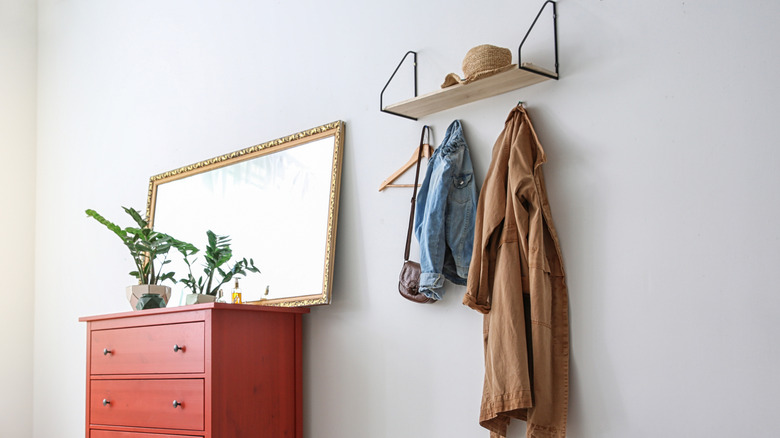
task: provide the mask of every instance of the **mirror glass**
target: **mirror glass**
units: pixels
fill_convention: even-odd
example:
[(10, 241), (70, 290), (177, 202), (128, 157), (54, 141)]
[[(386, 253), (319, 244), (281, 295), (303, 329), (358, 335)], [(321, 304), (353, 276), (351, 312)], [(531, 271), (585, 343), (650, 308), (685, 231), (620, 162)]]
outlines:
[[(261, 274), (251, 273), (240, 279), (243, 301), (261, 305), (306, 306), (330, 303), (338, 208), (343, 141), (343, 122), (339, 121), (154, 176), (150, 180), (147, 214), (155, 229), (170, 234), (199, 248), (193, 274), (197, 278), (201, 275), (202, 255), (207, 244), (206, 230), (211, 230), (218, 235), (230, 235), (233, 256), (230, 265), (242, 258), (253, 259)], [(187, 268), (176, 250), (165, 270), (175, 271), (177, 279), (185, 277)], [(183, 284), (174, 284), (169, 306), (183, 304)], [(227, 296), (234, 284), (226, 284), (221, 287)]]

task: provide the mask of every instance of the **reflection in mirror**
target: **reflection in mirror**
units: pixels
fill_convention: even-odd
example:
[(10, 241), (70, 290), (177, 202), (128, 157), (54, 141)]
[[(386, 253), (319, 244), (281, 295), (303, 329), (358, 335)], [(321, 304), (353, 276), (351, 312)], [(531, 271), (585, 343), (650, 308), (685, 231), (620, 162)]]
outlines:
[[(242, 258), (253, 259), (261, 273), (248, 275), (240, 280), (244, 302), (267, 305), (302, 306), (330, 304), (343, 145), (343, 122), (339, 121), (161, 174), (150, 178), (147, 215), (156, 229), (165, 230), (181, 240), (189, 242), (201, 249), (193, 270), (195, 277), (199, 277), (202, 254), (207, 243), (206, 230), (213, 230), (217, 235), (230, 235), (234, 262)], [(168, 268), (177, 273), (177, 279), (184, 277), (188, 269), (179, 257), (174, 257)], [(183, 303), (183, 285), (175, 284), (169, 306)], [(233, 285), (224, 284), (224, 293), (228, 295)]]

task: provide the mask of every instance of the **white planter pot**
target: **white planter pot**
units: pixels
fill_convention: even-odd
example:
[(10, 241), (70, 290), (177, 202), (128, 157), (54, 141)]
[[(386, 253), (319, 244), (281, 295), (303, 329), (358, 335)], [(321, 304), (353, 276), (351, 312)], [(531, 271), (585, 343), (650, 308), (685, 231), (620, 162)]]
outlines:
[(205, 294), (187, 294), (185, 297), (185, 302), (187, 305), (203, 303), (210, 303), (216, 301), (216, 296), (209, 295)]
[(171, 288), (167, 286), (155, 285), (135, 285), (126, 287), (126, 292), (127, 298), (133, 310), (135, 310), (139, 299), (145, 294), (156, 294), (161, 296), (166, 305), (171, 295)]

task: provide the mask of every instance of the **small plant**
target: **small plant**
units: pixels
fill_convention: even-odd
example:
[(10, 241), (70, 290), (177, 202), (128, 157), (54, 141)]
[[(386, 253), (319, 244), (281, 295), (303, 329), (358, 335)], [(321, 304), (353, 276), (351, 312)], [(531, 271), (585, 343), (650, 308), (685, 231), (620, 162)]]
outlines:
[(201, 276), (196, 280), (192, 272), (192, 262), (188, 259), (200, 251), (192, 244), (184, 244), (176, 247), (181, 253), (188, 268), (188, 274), (186, 278), (178, 280), (194, 293), (211, 295), (215, 296), (222, 285), (228, 282), (236, 275), (246, 276), (247, 272), (260, 273), (259, 269), (254, 264), (253, 259), (242, 258), (231, 267), (227, 264), (233, 256), (229, 236), (220, 236), (209, 230), (207, 234), (208, 242), (204, 255), (205, 261), (203, 271), (205, 278)]
[(119, 237), (129, 250), (135, 264), (136, 269), (128, 274), (138, 279), (139, 284), (158, 285), (167, 280), (175, 281), (173, 272), (163, 273), (163, 267), (171, 261), (166, 257), (171, 248), (180, 248), (193, 247), (188, 243), (179, 241), (167, 234), (159, 232), (153, 230), (136, 209), (122, 207), (138, 226), (122, 228), (102, 216), (94, 210), (86, 209), (86, 214), (105, 226)]

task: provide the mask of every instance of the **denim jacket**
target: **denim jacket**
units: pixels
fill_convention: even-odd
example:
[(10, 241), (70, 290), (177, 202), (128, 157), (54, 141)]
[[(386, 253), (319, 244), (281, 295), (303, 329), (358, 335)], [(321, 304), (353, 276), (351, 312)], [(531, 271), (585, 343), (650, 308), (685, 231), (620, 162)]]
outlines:
[(442, 143), (434, 152), (429, 161), (425, 177), (418, 193), (415, 217), (415, 235), (420, 245), (421, 261), (420, 292), (431, 298), (438, 300), (444, 296), (443, 286), (445, 278), (456, 284), (465, 285), (468, 277), (468, 271), (472, 255), (477, 199), (477, 191), (469, 152), (459, 120), (455, 120), (448, 128)]

